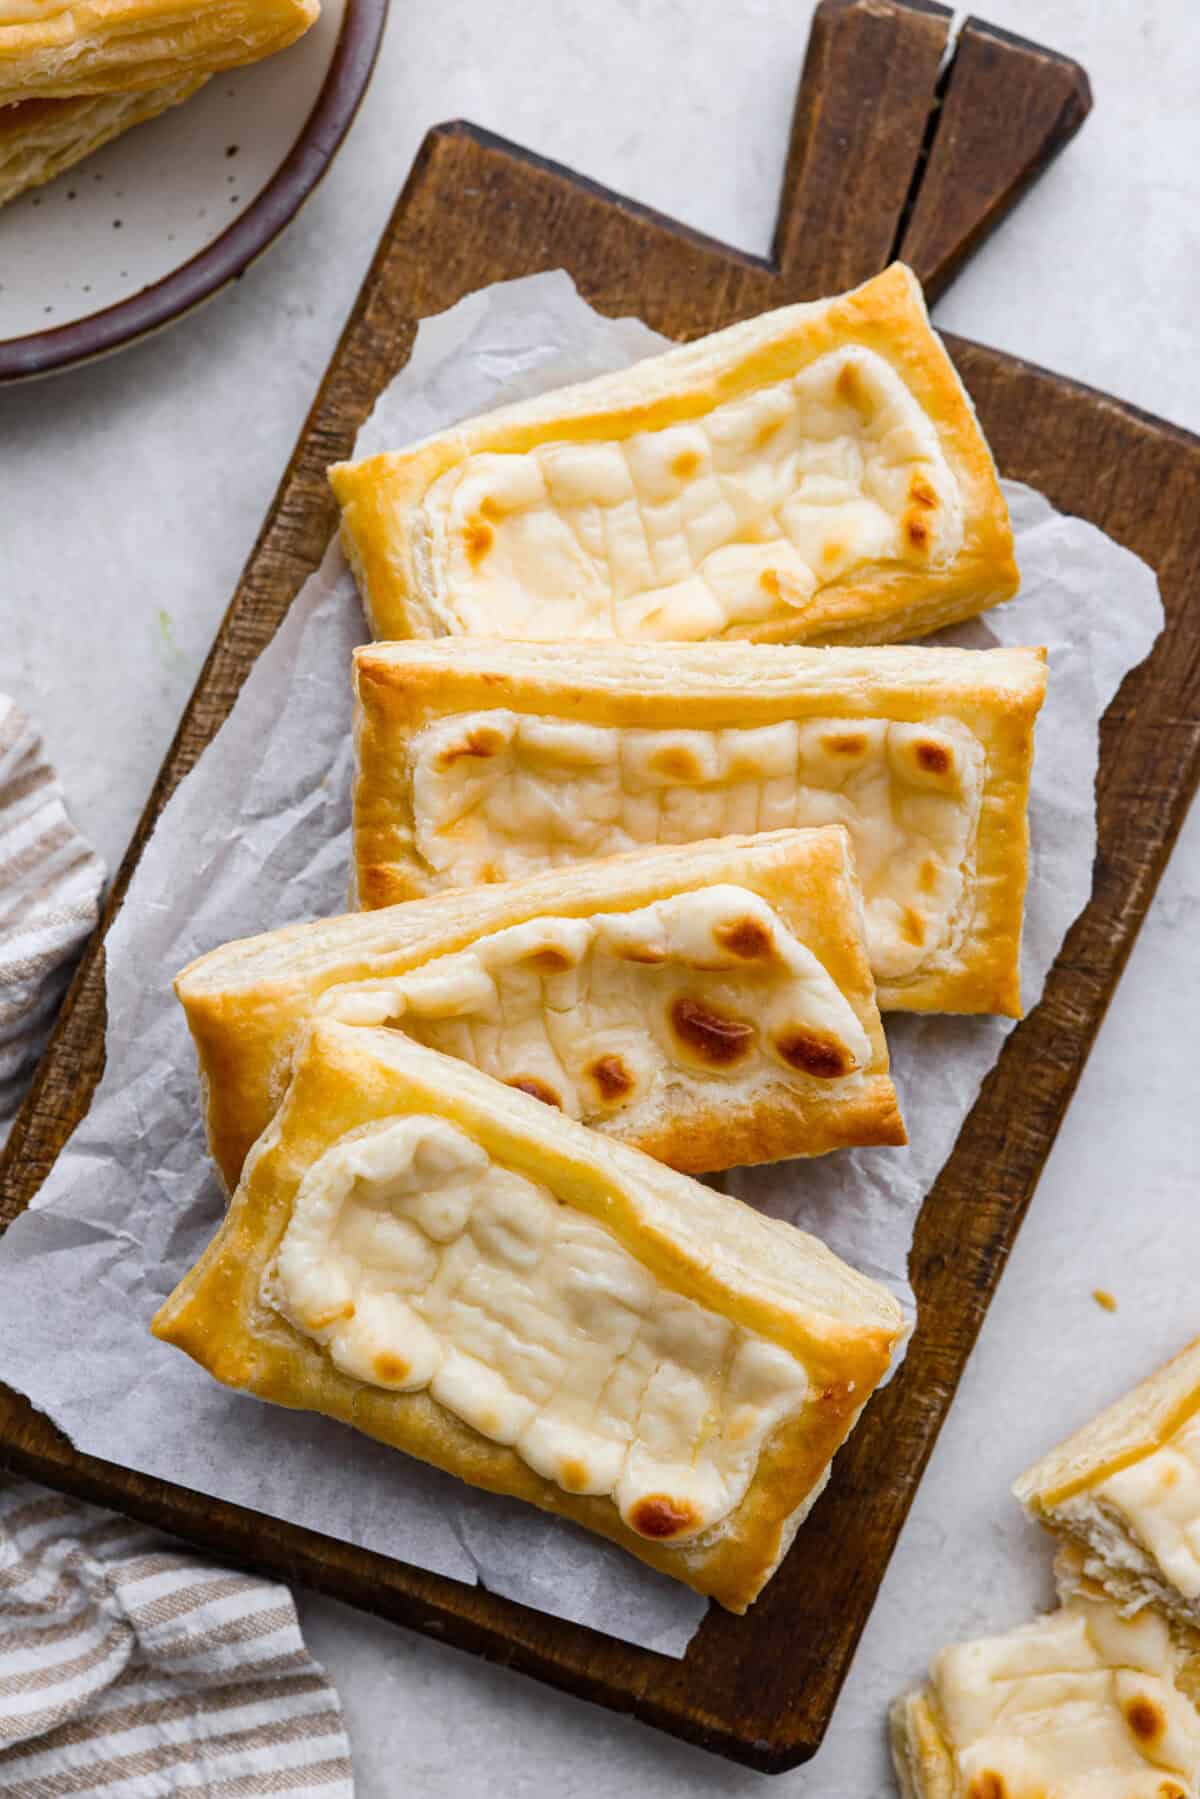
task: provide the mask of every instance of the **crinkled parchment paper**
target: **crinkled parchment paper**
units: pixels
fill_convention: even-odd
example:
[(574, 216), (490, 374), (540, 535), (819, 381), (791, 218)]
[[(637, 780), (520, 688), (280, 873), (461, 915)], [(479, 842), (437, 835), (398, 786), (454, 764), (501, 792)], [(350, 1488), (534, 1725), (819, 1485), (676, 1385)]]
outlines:
[[(349, 654), (365, 631), (351, 579), (333, 548), (248, 678), (229, 721), (173, 797), (146, 849), (108, 941), (108, 1065), (93, 1104), (31, 1208), (0, 1241), (0, 1375), (51, 1416), (81, 1450), (455, 1577), (673, 1655), (681, 1655), (704, 1609), (699, 1598), (571, 1526), (461, 1485), (333, 1422), (264, 1405), (221, 1388), (181, 1354), (149, 1338), (148, 1319), (213, 1233), (223, 1204), (205, 1154), (192, 1049), (169, 979), (190, 958), (224, 940), (342, 909), (347, 885), (351, 766)], [(1059, 516), (1036, 492), (1008, 486), (1024, 583), (1020, 598), (946, 637), (969, 646), (1047, 644), (1050, 654), (1050, 694), (1038, 728), (1032, 807), (1033, 854), (1024, 949), (1024, 999), (1032, 1007), (1067, 927), (1087, 900), (1092, 876), (1097, 723), (1126, 671), (1146, 655), (1162, 622), (1153, 572), (1088, 524)], [(817, 1232), (844, 1256), (908, 1297), (906, 1262), (915, 1215), (1011, 1025), (1000, 1020), (890, 1016), (887, 1030), (911, 1147), (853, 1152), (727, 1176), (728, 1190)], [(411, 362), (377, 404), (359, 449), (398, 446), (495, 404), (629, 364), (662, 342), (639, 322), (603, 320), (579, 299), (565, 274), (547, 274), (493, 288), (422, 325)]]

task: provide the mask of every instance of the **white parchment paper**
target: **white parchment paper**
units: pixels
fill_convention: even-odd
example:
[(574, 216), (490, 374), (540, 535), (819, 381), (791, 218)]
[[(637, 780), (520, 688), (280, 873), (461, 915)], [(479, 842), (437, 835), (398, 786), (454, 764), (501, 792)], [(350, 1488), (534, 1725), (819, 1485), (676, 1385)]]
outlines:
[[(0, 1376), (47, 1413), (81, 1450), (454, 1577), (672, 1655), (681, 1655), (705, 1607), (699, 1598), (570, 1525), (471, 1489), (330, 1421), (226, 1392), (183, 1356), (148, 1336), (148, 1319), (215, 1230), (223, 1202), (206, 1158), (191, 1045), (169, 979), (189, 958), (227, 939), (343, 909), (349, 868), (350, 649), (366, 636), (352, 581), (333, 547), (250, 675), (225, 726), (165, 809), (107, 940), (108, 1066), (91, 1107), (31, 1208), (0, 1240)], [(1051, 687), (1038, 729), (1031, 811), (1033, 846), (1023, 961), (1025, 1005), (1033, 1006), (1065, 932), (1091, 891), (1098, 721), (1127, 670), (1145, 657), (1163, 621), (1153, 572), (1090, 525), (1060, 516), (1032, 490), (1007, 485), (1024, 585), (1019, 599), (942, 637), (968, 646), (1046, 644)], [(727, 1190), (809, 1229), (911, 1302), (905, 1270), (915, 1216), (1011, 1026), (1005, 1020), (891, 1017), (886, 1024), (910, 1147), (852, 1152), (726, 1176)], [(630, 364), (664, 341), (635, 320), (609, 321), (590, 311), (561, 272), (490, 288), (421, 326), (411, 362), (382, 397), (360, 438), (359, 450), (398, 446), (496, 404)]]

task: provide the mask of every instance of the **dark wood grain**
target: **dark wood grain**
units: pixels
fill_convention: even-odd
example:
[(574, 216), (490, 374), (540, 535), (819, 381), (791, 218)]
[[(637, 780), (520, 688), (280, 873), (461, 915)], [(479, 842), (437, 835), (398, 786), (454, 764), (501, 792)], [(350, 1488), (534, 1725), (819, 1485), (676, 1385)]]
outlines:
[[(912, 1270), (923, 1322), (900, 1377), (870, 1407), (779, 1575), (744, 1620), (712, 1610), (680, 1663), (351, 1547), (75, 1453), (42, 1416), (0, 1389), (0, 1456), (29, 1475), (145, 1517), (222, 1555), (270, 1568), (769, 1772), (793, 1767), (817, 1748), (895, 1540), (993, 1289), (1200, 772), (1200, 621), (1194, 603), (1200, 556), (1200, 441), (1093, 392), (977, 345), (951, 343), (1005, 471), (1040, 486), (1061, 508), (1088, 516), (1159, 568), (1168, 629), (1150, 662), (1126, 681), (1105, 722), (1099, 790), (1100, 845), (1094, 898), (1060, 954), (1039, 1009), (1012, 1036), (920, 1216)], [(391, 220), (109, 901), (110, 918), (163, 803), (226, 716), (241, 682), (323, 550), (335, 522), (323, 468), (347, 450), (378, 389), (408, 358), (417, 320), (490, 281), (553, 266), (568, 267), (588, 300), (609, 314), (636, 312), (662, 331), (685, 338), (835, 282), (815, 260), (783, 269), (717, 244), (467, 126), (455, 124), (429, 134)], [(99, 939), (88, 956), (0, 1168), (0, 1217), (28, 1203), (89, 1097), (102, 1060), (103, 950)], [(844, 267), (845, 246), (830, 238), (831, 266)], [(788, 204), (806, 184), (791, 171)]]
[(931, 298), (943, 292), (984, 235), (990, 232), (1074, 135), (1091, 109), (1091, 89), (1086, 73), (1077, 62), (972, 18), (959, 34), (927, 140), (926, 157), (910, 213), (896, 243), (897, 253), (921, 272)]

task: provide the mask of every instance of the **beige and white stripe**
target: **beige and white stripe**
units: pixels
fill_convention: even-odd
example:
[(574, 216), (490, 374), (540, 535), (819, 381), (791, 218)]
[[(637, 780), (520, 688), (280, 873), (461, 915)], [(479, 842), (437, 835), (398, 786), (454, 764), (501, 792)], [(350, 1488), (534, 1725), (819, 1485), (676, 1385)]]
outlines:
[(253, 1575), (215, 1567), (139, 1525), (28, 1484), (0, 1485), (0, 1793), (7, 1799), (54, 1799), (95, 1794), (100, 1799), (159, 1799), (160, 1795), (194, 1794), (205, 1799), (251, 1799), (257, 1795), (313, 1795), (315, 1799), (347, 1799), (354, 1792), (349, 1746), (335, 1689), (304, 1647), (289, 1590)]
[(70, 821), (60, 784), (45, 759), (37, 732), (12, 700), (0, 694), (0, 1143), (31, 1066), (47, 1035), (76, 956), (96, 922), (105, 869)]

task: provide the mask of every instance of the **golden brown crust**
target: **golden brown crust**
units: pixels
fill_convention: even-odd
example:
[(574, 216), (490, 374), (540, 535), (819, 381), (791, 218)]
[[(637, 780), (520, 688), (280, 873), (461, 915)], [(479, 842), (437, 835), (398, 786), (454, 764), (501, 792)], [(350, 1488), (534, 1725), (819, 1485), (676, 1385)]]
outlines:
[(0, 205), (8, 202), (21, 193), (51, 180), (133, 126), (144, 123), (192, 96), (208, 77), (201, 74), (149, 91), (107, 96), (82, 96), (70, 99), (32, 100), (0, 108)]
[(901, 1799), (957, 1799), (952, 1756), (939, 1727), (928, 1693), (917, 1691), (899, 1697), (892, 1705), (889, 1716), (889, 1740)]
[(471, 454), (523, 452), (548, 442), (622, 438), (700, 418), (714, 406), (797, 374), (824, 354), (855, 344), (876, 353), (900, 377), (932, 425), (962, 494), (965, 530), (961, 550), (944, 569), (878, 561), (823, 588), (803, 607), (759, 624), (733, 624), (721, 634), (728, 640), (845, 644), (885, 642), (920, 636), (1011, 597), (1019, 585), (1009, 520), (993, 462), (967, 394), (929, 322), (917, 278), (899, 262), (860, 287), (826, 302), (783, 308), (614, 375), (485, 415), (406, 450), (334, 465), (329, 476), (342, 511), (342, 535), (377, 637), (433, 636), (447, 627), (431, 612), (415, 550), (405, 525), (405, 511), (419, 503), (433, 481)]
[(355, 654), (357, 774), (354, 809), (356, 887), (362, 905), (428, 894), (443, 880), (426, 866), (417, 851), (409, 749), (419, 730), (443, 717), (495, 708), (601, 726), (697, 729), (750, 728), (810, 717), (887, 718), (916, 724), (948, 717), (962, 722), (984, 747), (987, 768), (972, 871), (970, 928), (955, 962), (902, 981), (880, 981), (879, 1001), (884, 1010), (1020, 1013), (1019, 958), (1028, 854), (1027, 806), (1035, 721), (1045, 692), (1045, 653), (1030, 649), (978, 651), (935, 649), (818, 650), (762, 646), (543, 645), (464, 639), (366, 646)]
[[(533, 1100), (391, 1032), (319, 1021), (305, 1038), (284, 1105), (252, 1156), (219, 1235), (153, 1320), (155, 1335), (182, 1348), (220, 1381), (278, 1404), (320, 1411), (488, 1490), (513, 1495), (577, 1521), (736, 1611), (744, 1610), (773, 1571), (789, 1539), (789, 1528), (890, 1362), (904, 1329), (899, 1307), (883, 1289), (848, 1269), (818, 1243), (582, 1127)], [(563, 1201), (600, 1220), (668, 1287), (769, 1338), (802, 1359), (809, 1373), (811, 1398), (768, 1441), (747, 1495), (736, 1511), (703, 1538), (672, 1548), (629, 1530), (610, 1500), (569, 1494), (536, 1474), (516, 1453), (475, 1433), (425, 1393), (388, 1393), (342, 1374), (321, 1348), (261, 1303), (262, 1274), (279, 1246), (303, 1173), (333, 1144), (365, 1123), (413, 1113), (443, 1116), (476, 1139), (503, 1164), (551, 1188)]]
[(1013, 1492), (1033, 1515), (1054, 1528), (1053, 1511), (1057, 1506), (1166, 1444), (1200, 1407), (1200, 1341), (1198, 1337), (1168, 1362), (1032, 1466), (1014, 1483)]
[(132, 92), (160, 88), (256, 60), (285, 47), (309, 28), (319, 14), (318, 0), (211, 0), (202, 7), (179, 0), (79, 0), (34, 18), (0, 24), (0, 107), (29, 100)]
[(541, 915), (580, 916), (599, 910), (630, 911), (670, 896), (725, 882), (744, 887), (775, 908), (785, 924), (821, 961), (867, 1031), (874, 1059), (852, 1095), (830, 1093), (818, 1079), (759, 1088), (750, 1104), (733, 1104), (722, 1091), (709, 1106), (685, 1106), (628, 1136), (618, 1115), (607, 1129), (660, 1159), (693, 1173), (858, 1144), (903, 1143), (905, 1138), (888, 1069), (887, 1052), (862, 942), (854, 877), (848, 866), (844, 833), (837, 827), (814, 831), (788, 831), (679, 847), (645, 850), (489, 888), (277, 931), (214, 950), (185, 969), (175, 982), (198, 1053), (211, 1151), (230, 1190), (236, 1185), (247, 1152), (266, 1127), (283, 1097), (295, 1042), (316, 1001), (334, 987), (392, 976), (468, 945), (479, 937)]

